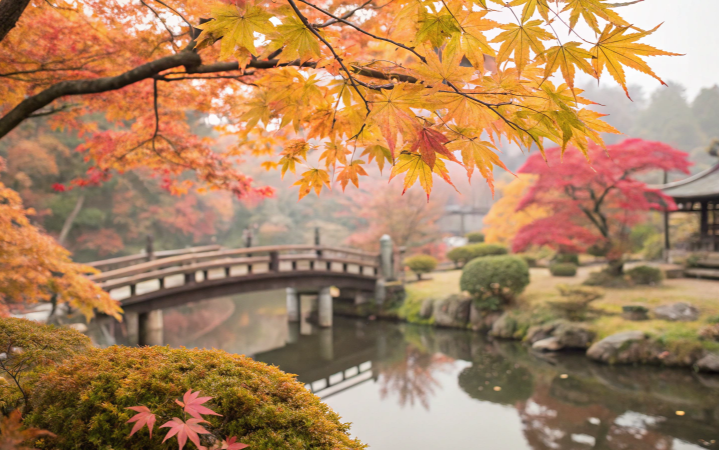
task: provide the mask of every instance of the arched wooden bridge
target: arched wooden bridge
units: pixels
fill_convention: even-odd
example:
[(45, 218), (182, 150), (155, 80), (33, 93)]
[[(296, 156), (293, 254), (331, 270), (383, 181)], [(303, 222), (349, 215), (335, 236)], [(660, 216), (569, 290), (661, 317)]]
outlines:
[(119, 301), (126, 312), (143, 313), (207, 298), (230, 294), (284, 288), (294, 288), (300, 290), (316, 290), (333, 286), (355, 292), (374, 292), (376, 283), (380, 276), (380, 254), (338, 247), (303, 245), (286, 245), (228, 249), (212, 246), (155, 253), (150, 261), (147, 254), (135, 255), (90, 263), (104, 272), (90, 277)]

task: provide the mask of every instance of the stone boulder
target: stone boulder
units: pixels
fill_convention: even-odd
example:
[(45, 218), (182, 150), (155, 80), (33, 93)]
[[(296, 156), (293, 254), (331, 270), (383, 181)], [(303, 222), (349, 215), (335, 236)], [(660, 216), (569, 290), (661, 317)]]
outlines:
[(563, 347), (558, 338), (554, 337), (550, 337), (534, 342), (532, 345), (532, 349), (544, 352), (549, 352), (558, 351), (562, 349)]
[(709, 372), (719, 372), (719, 353), (710, 353), (705, 356), (696, 362), (695, 366), (698, 371)]
[(672, 321), (694, 321), (698, 319), (699, 315), (699, 309), (688, 303), (680, 302), (672, 304), (659, 306), (653, 309), (653, 313), (657, 319)]
[(465, 328), (469, 321), (471, 302), (471, 297), (461, 294), (454, 294), (434, 304), (434, 311), (435, 325), (444, 327)]
[(528, 330), (527, 335), (525, 339), (528, 343), (532, 345), (537, 342), (552, 337), (554, 331), (557, 326), (557, 322), (552, 322), (544, 324), (531, 326)]
[(552, 334), (558, 341), (562, 348), (569, 349), (585, 349), (589, 348), (596, 335), (596, 333), (579, 324), (564, 322), (555, 327)]
[(625, 331), (607, 337), (593, 344), (586, 353), (589, 358), (598, 361), (611, 364), (627, 364), (639, 362), (648, 362), (655, 359), (657, 354), (653, 344), (642, 331)]
[(494, 322), (491, 329), (489, 334), (494, 337), (502, 338), (507, 339), (511, 339), (515, 338), (515, 334), (517, 330), (517, 326), (518, 324), (516, 320), (509, 312), (505, 312)]
[(434, 311), (434, 307), (435, 299), (429, 298), (423, 301), (420, 309), (419, 316), (424, 319), (428, 319), (432, 317)]
[(503, 311), (488, 311), (477, 308), (473, 301), (471, 303), (469, 324), (472, 330), (485, 332), (491, 330), (494, 323), (496, 321), (501, 317)]

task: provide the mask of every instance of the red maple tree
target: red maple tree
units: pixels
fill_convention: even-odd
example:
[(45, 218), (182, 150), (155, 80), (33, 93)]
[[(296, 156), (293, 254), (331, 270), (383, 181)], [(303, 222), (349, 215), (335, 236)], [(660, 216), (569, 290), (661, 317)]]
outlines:
[(627, 250), (626, 238), (630, 227), (641, 221), (645, 213), (651, 210), (675, 209), (675, 205), (672, 199), (638, 179), (642, 174), (655, 170), (688, 172), (689, 162), (686, 154), (660, 142), (651, 142), (638, 139), (628, 139), (605, 150), (595, 145), (588, 151), (589, 165), (581, 153), (572, 149), (564, 152), (559, 147), (546, 150), (546, 162), (538, 152), (530, 157), (519, 172), (538, 175), (537, 179), (518, 206), (518, 210), (534, 205), (541, 206), (551, 212), (548, 217), (539, 219), (521, 228), (513, 241), (513, 251), (520, 252), (533, 245), (541, 246), (545, 245), (562, 252), (582, 252), (592, 245), (604, 247), (611, 266), (621, 274), (622, 268), (622, 256)]

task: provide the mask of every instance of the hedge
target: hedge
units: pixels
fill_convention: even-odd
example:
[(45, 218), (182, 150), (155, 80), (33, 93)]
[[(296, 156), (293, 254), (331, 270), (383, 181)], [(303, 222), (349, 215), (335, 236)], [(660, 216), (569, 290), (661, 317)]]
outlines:
[(643, 265), (627, 270), (626, 273), (635, 285), (653, 285), (660, 284), (664, 277), (662, 272), (659, 268)]
[(524, 290), (529, 283), (529, 268), (526, 262), (520, 257), (509, 255), (500, 255), (478, 258), (473, 260), (464, 267), (460, 280), (460, 287), (462, 291), (466, 291), (474, 296), (476, 305), (481, 308), (490, 309), (498, 309), (501, 305), (509, 303), (520, 293)]
[(447, 258), (454, 262), (456, 266), (462, 266), (475, 258), (498, 255), (504, 255), (508, 253), (507, 247), (497, 244), (488, 244), (481, 243), (477, 244), (471, 244), (464, 246), (454, 248), (447, 254)]
[(552, 263), (549, 267), (550, 272), (553, 276), (562, 277), (574, 277), (577, 272), (577, 265), (570, 263)]
[(465, 235), (469, 243), (483, 243), (485, 240), (485, 235), (481, 232), (470, 232)]
[(418, 279), (421, 279), (422, 274), (429, 273), (435, 270), (437, 266), (437, 259), (429, 255), (415, 255), (405, 259), (404, 263), (410, 270), (416, 274)]

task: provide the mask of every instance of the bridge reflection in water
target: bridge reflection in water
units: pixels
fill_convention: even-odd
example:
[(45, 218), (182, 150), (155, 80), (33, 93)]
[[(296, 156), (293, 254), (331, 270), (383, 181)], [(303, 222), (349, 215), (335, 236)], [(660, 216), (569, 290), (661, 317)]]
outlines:
[[(352, 431), (375, 450), (453, 448), (460, 449), (523, 450), (580, 450), (587, 449), (676, 450), (719, 449), (719, 377), (652, 367), (612, 367), (591, 363), (581, 355), (538, 355), (513, 342), (490, 341), (474, 333), (383, 322), (373, 322), (335, 317), (334, 328), (319, 328), (305, 321), (287, 324), (284, 290), (214, 299), (164, 310), (165, 343), (175, 346), (212, 347), (249, 355), (297, 375), (298, 380), (326, 401), (346, 421), (353, 422)], [(303, 311), (307, 311), (312, 298), (303, 298)]]

